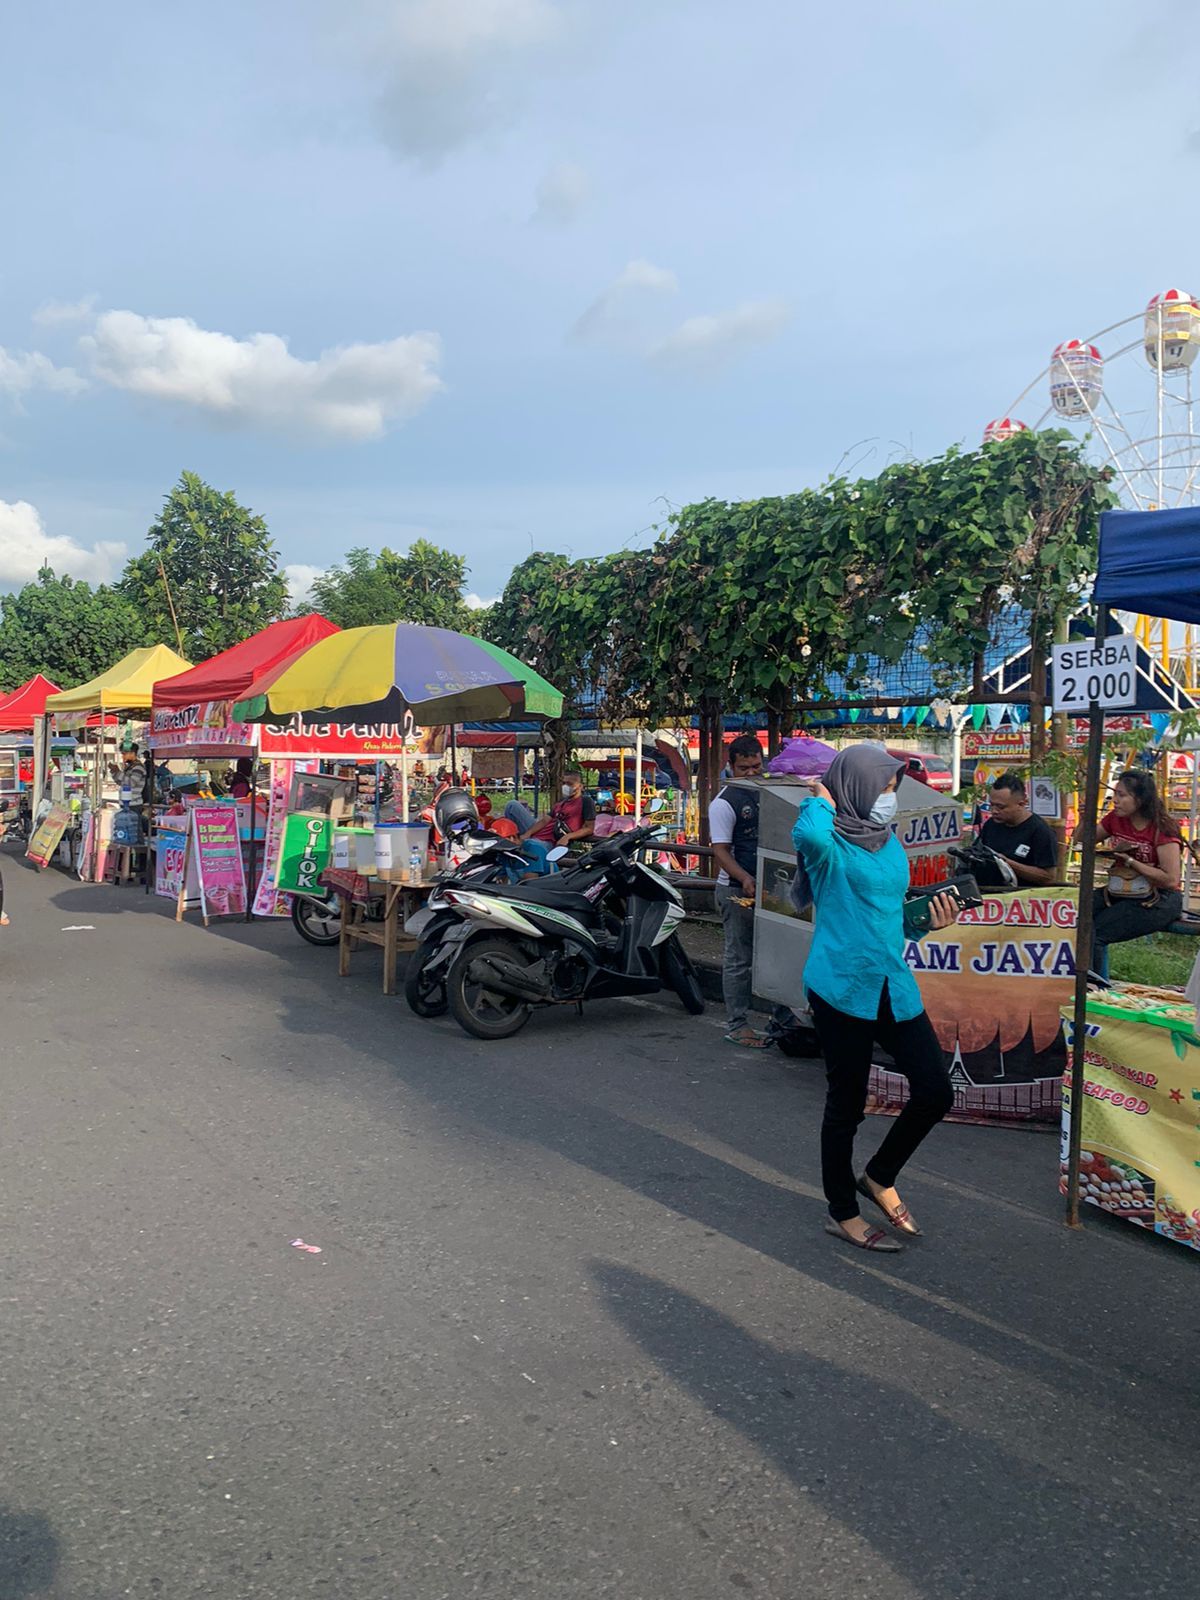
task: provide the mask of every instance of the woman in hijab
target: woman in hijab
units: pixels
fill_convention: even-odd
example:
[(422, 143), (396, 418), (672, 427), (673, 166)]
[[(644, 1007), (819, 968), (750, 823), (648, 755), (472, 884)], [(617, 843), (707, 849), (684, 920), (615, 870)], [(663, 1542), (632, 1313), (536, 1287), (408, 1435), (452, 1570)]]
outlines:
[[(950, 1110), (954, 1099), (943, 1054), (904, 956), (904, 898), (909, 885), (908, 860), (890, 825), (897, 808), (896, 788), (904, 766), (878, 745), (859, 744), (841, 752), (800, 810), (792, 838), (815, 905), (815, 932), (803, 978), (827, 1068), (827, 1095), (821, 1134), (822, 1179), (830, 1216), (826, 1232), (866, 1250), (897, 1251), (903, 1247), (882, 1229), (868, 1225), (859, 1213), (859, 1197), (865, 1198), (897, 1232), (913, 1236), (921, 1232), (895, 1188), (900, 1171), (928, 1133)], [(864, 1117), (873, 1045), (878, 1040), (910, 1083), (907, 1103), (860, 1177), (854, 1174), (854, 1136)], [(931, 928), (944, 928), (957, 920), (956, 905), (941, 895), (932, 904)]]

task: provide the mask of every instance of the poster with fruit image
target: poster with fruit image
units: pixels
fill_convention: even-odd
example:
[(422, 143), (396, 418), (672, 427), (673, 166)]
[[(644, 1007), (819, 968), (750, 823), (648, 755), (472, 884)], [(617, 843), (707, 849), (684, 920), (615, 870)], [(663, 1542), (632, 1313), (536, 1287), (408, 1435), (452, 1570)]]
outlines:
[[(1082, 1078), (1083, 1106), (1081, 1170), (1081, 1199), (1109, 1214), (1200, 1250), (1200, 1039), (1195, 1032), (1196, 1012), (1179, 995), (1133, 989), (1108, 991), (1089, 1003)], [(1065, 1194), (1067, 1143), (1071, 1097), (1076, 1090), (1072, 1068), (1063, 1077), (1063, 1124), (1060, 1186)], [(1069, 1038), (1071, 1032), (1069, 1007), (1063, 1010)]]

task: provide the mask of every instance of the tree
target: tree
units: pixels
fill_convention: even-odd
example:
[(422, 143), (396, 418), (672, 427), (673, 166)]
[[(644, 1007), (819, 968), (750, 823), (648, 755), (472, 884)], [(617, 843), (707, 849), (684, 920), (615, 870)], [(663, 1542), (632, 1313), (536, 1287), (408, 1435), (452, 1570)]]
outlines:
[(406, 554), (399, 554), (386, 547), (376, 556), (361, 546), (349, 551), (342, 566), (334, 566), (312, 582), (307, 610), (318, 611), (341, 628), (378, 625), (399, 621), (473, 632), (478, 628), (477, 614), (470, 612), (462, 600), (467, 572), (465, 560), (424, 540), (417, 540)]
[(188, 658), (199, 662), (251, 636), (284, 614), (287, 600), (286, 581), (278, 569), (277, 554), (264, 520), (237, 502), (232, 493), (217, 491), (193, 473), (184, 472), (147, 535), (150, 549), (129, 562), (119, 585), (120, 591), (142, 612), (154, 634), (175, 644)]
[(49, 567), (42, 568), (36, 580), (0, 600), (0, 689), (11, 690), (40, 671), (64, 689), (76, 686), (106, 670), (134, 648), (154, 641), (136, 608), (121, 594), (105, 584), (93, 589), (86, 583), (57, 577)]

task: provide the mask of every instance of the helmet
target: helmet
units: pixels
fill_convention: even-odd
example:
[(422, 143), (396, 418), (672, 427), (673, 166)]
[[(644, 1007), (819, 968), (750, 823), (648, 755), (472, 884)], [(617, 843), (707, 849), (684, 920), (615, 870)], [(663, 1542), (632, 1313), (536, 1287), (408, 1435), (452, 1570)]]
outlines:
[(474, 802), (468, 793), (460, 788), (449, 788), (438, 797), (435, 807), (435, 827), (442, 838), (451, 838), (466, 829), (478, 825), (478, 816)]

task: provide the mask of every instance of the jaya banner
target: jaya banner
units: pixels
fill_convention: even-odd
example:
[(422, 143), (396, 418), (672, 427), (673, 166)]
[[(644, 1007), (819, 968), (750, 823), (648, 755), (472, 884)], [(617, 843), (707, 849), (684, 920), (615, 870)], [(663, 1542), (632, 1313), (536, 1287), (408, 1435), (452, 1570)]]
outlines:
[(332, 846), (332, 823), (328, 817), (303, 813), (292, 813), (286, 817), (276, 877), (276, 888), (285, 891), (313, 891), (319, 888), (318, 878), (328, 865)]
[(208, 917), (241, 914), (246, 910), (247, 896), (236, 805), (220, 806), (197, 806), (191, 811), (192, 849), (199, 889), (201, 910), (207, 923)]
[[(1152, 1021), (1105, 1013), (1118, 1008), (1089, 1004), (1084, 1055), (1081, 1172), (1081, 1198), (1111, 1214), (1195, 1249), (1200, 1249), (1200, 1041), (1195, 1032), (1195, 1009), (1177, 1004), (1178, 1019)], [(1070, 1098), (1074, 1091), (1073, 1068), (1064, 1077), (1060, 1186), (1065, 1194)]]
[[(1074, 948), (1077, 898), (1073, 890), (1032, 890), (985, 898), (982, 906), (966, 911), (956, 925), (907, 944), (905, 958), (916, 977), (930, 1018), (946, 1056), (955, 1093), (955, 1113), (964, 1119), (1058, 1119), (1065, 1056), (1060, 1010), (1071, 1002), (1075, 967)], [(899, 1075), (877, 1068), (874, 1090), (881, 1109), (902, 1105), (907, 1086)]]
[(27, 847), (26, 856), (41, 870), (47, 866), (53, 857), (71, 820), (70, 808), (64, 805), (57, 804), (52, 806), (44, 818), (35, 829)]

